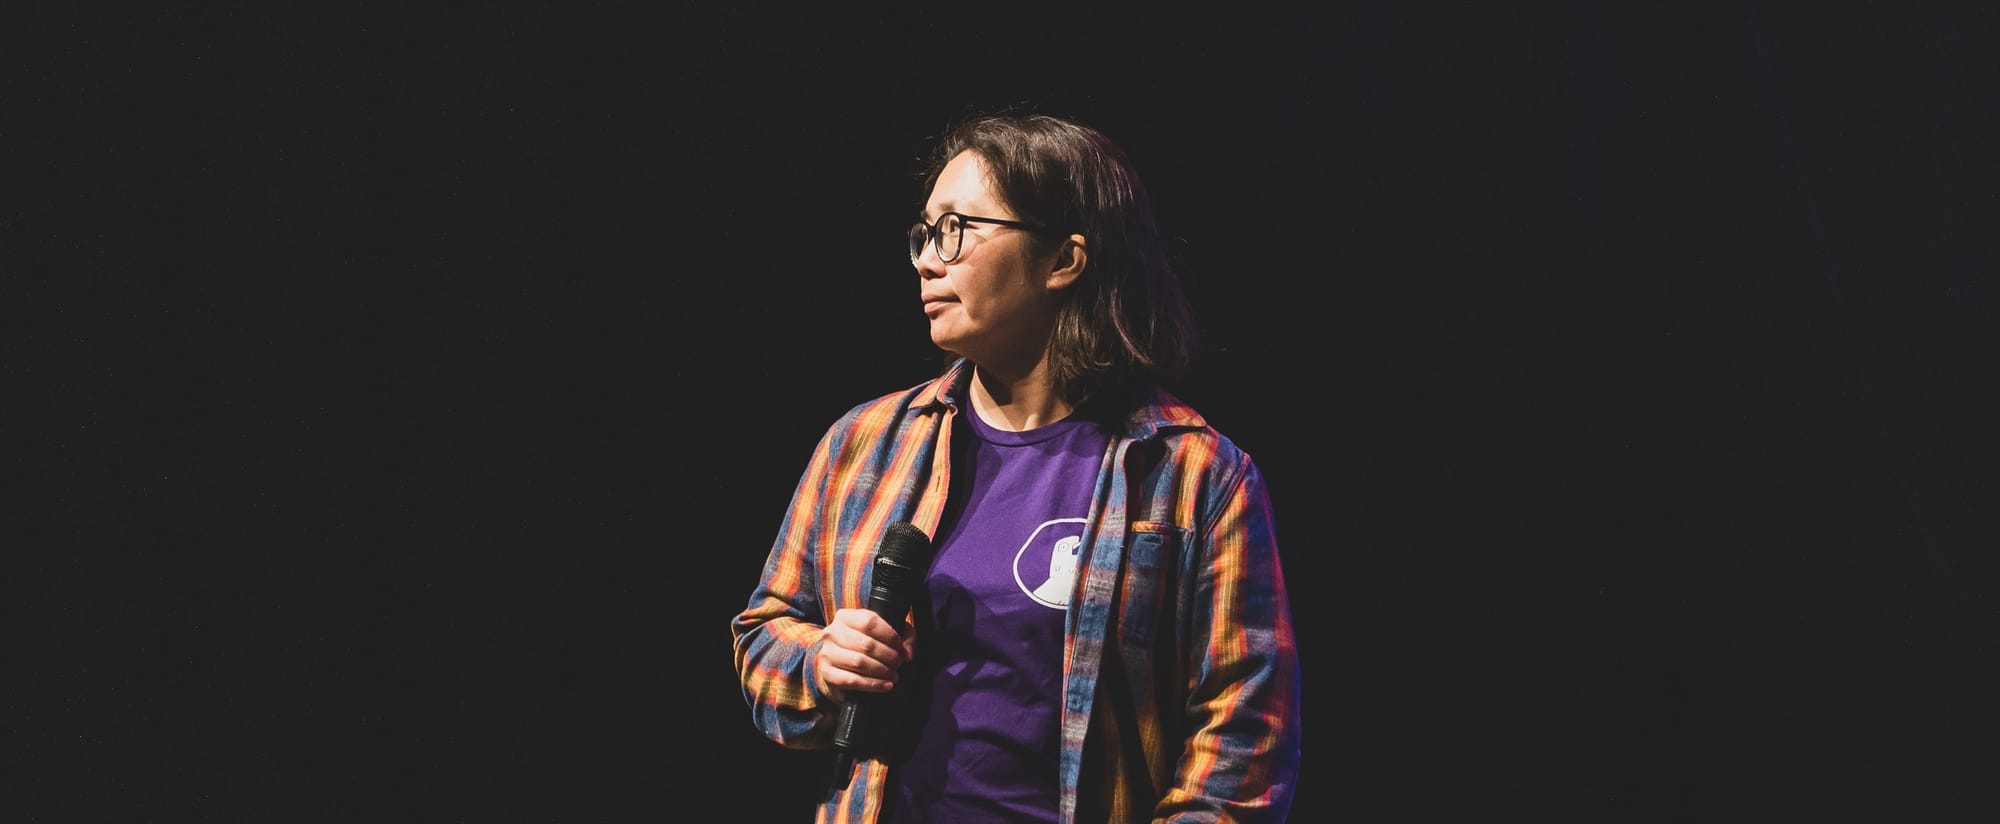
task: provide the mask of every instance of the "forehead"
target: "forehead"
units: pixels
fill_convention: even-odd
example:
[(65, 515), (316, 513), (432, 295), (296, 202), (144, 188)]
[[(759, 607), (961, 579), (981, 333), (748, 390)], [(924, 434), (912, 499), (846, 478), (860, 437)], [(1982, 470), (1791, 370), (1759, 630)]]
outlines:
[(931, 191), (926, 210), (932, 214), (952, 210), (991, 216), (1011, 216), (996, 213), (1003, 210), (999, 199), (993, 191), (983, 162), (976, 153), (965, 151), (956, 156), (945, 165)]

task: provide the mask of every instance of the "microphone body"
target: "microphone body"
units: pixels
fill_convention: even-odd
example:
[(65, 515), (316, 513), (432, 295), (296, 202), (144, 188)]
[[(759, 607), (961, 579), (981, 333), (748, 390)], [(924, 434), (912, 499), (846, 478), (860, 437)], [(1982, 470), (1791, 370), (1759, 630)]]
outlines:
[[(906, 627), (904, 616), (910, 611), (913, 594), (923, 585), (923, 579), (932, 551), (929, 537), (908, 521), (890, 524), (885, 533), (873, 562), (869, 608), (881, 616), (900, 632)], [(888, 697), (886, 693), (857, 692), (848, 695), (840, 710), (832, 742), (840, 755), (839, 765), (846, 766), (852, 755), (868, 748), (872, 729), (869, 721), (876, 705)], [(844, 777), (846, 769), (838, 771)]]

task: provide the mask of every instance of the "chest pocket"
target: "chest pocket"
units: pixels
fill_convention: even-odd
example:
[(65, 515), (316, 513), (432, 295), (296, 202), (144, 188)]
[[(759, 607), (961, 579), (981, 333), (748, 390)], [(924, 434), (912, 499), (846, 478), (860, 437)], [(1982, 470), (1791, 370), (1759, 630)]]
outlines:
[(1187, 541), (1187, 531), (1169, 523), (1154, 521), (1135, 521), (1130, 525), (1119, 591), (1121, 606), (1117, 611), (1119, 623), (1117, 636), (1122, 643), (1147, 648), (1153, 646), (1160, 632), (1172, 630), (1177, 598), (1170, 594), (1178, 591), (1182, 567), (1180, 560)]

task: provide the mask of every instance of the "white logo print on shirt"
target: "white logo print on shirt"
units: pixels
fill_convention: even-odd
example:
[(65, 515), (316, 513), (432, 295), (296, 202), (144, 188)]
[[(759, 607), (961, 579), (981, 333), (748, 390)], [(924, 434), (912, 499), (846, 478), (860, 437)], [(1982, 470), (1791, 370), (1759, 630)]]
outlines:
[[(1063, 518), (1044, 522), (1028, 539), (1014, 559), (1014, 577), (1021, 590), (1038, 603), (1051, 608), (1063, 609), (1068, 606), (1078, 571), (1082, 543), (1080, 526), (1086, 521), (1082, 518)], [(1047, 558), (1046, 575), (1041, 568), (1039, 562), (1043, 557)], [(1047, 547), (1046, 556), (1036, 551), (1037, 547)], [(1030, 587), (1027, 580), (1040, 580), (1039, 584)], [(1074, 525), (1064, 529), (1058, 525)]]

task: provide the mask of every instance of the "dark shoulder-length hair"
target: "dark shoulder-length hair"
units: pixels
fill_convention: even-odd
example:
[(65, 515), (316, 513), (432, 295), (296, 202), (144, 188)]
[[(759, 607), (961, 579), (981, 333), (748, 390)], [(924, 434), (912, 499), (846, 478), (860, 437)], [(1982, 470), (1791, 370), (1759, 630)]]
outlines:
[(1048, 345), (1048, 360), (1058, 389), (1073, 403), (1121, 395), (1146, 383), (1174, 384), (1188, 378), (1198, 352), (1198, 332), (1192, 308), (1178, 277), (1175, 257), (1161, 231), (1147, 190), (1123, 149), (1096, 129), (1062, 117), (1045, 114), (987, 113), (966, 116), (952, 123), (934, 147), (924, 172), (921, 192), (929, 193), (949, 160), (968, 150), (982, 159), (996, 193), (1019, 219), (1044, 229), (1034, 235), (1047, 253), (1071, 233), (1084, 235), (1088, 255), (1086, 269), (1068, 291)]

